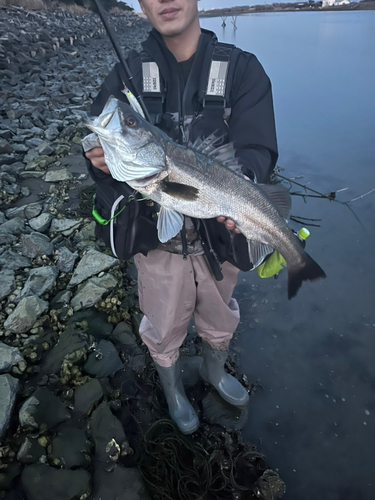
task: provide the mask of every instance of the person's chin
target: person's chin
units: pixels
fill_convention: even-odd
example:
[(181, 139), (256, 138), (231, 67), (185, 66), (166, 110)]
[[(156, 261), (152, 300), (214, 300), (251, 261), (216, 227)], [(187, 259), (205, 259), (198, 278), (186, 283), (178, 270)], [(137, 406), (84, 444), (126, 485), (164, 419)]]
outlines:
[(162, 24), (164, 25), (160, 27), (159, 31), (163, 36), (170, 37), (178, 36), (181, 32), (181, 28), (175, 24), (169, 23), (170, 24)]

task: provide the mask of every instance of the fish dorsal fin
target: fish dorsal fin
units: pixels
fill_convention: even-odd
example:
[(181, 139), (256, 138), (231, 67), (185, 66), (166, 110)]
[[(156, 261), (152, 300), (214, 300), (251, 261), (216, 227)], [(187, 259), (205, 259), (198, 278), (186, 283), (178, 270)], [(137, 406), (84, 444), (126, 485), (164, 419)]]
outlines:
[(235, 150), (233, 142), (228, 143), (218, 147), (215, 147), (215, 143), (222, 139), (214, 133), (209, 136), (203, 140), (199, 138), (192, 144), (190, 144), (190, 147), (199, 153), (204, 154), (214, 160), (219, 162), (228, 168), (240, 174), (241, 174), (241, 166), (238, 161), (235, 155)]
[(260, 265), (266, 256), (272, 253), (274, 249), (270, 246), (254, 240), (247, 240), (248, 244), (249, 258), (254, 268)]
[(158, 233), (158, 237), (160, 242), (164, 243), (168, 241), (172, 238), (176, 236), (181, 230), (183, 226), (184, 218), (182, 214), (174, 210), (163, 207), (161, 207), (158, 218), (157, 227)]
[(261, 189), (269, 198), (275, 206), (280, 214), (285, 220), (289, 219), (291, 207), (291, 196), (288, 190), (284, 187), (279, 185), (265, 184), (257, 184), (257, 187)]

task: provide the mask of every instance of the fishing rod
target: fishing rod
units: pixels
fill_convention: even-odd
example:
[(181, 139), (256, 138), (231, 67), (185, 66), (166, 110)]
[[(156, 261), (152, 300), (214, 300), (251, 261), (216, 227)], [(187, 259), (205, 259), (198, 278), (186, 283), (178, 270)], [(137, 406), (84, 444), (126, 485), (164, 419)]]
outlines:
[[(136, 94), (136, 100), (140, 107), (146, 120), (151, 122), (151, 119), (147, 109), (144, 103), (142, 96), (138, 91), (135, 84), (129, 67), (122, 53), (121, 49), (112, 29), (109, 23), (107, 15), (102, 5), (101, 4), (100, 0), (94, 0), (98, 10), (100, 17), (108, 35), (122, 67), (126, 76), (131, 83), (135, 94)], [(125, 93), (130, 101), (135, 98), (130, 91), (126, 90)]]

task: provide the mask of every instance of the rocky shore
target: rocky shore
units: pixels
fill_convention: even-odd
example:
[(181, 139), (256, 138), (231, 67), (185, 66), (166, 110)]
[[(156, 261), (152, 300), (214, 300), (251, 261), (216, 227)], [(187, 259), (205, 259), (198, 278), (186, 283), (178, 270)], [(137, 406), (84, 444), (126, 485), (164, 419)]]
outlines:
[[(181, 437), (166, 418), (166, 405), (148, 354), (137, 335), (140, 316), (135, 288), (136, 281), (131, 263), (117, 261), (95, 236), (95, 224), (90, 216), (92, 188), (81, 153), (80, 140), (85, 131), (82, 120), (103, 79), (117, 60), (98, 17), (93, 14), (80, 16), (65, 12), (30, 12), (16, 8), (0, 8), (0, 426), (0, 497), (9, 500), (96, 500), (195, 499), (207, 492), (206, 498), (256, 498), (272, 500), (283, 494), (284, 486), (278, 475), (269, 469), (265, 458), (241, 438), (240, 431), (248, 415), (226, 407), (196, 376), (200, 343), (192, 331), (183, 349), (186, 381), (196, 385), (188, 390), (203, 423), (195, 437)], [(125, 54), (131, 48), (138, 49), (149, 28), (145, 20), (133, 15), (112, 18)], [(171, 455), (175, 466), (172, 473), (169, 464)], [(236, 374), (235, 362), (228, 367)], [(172, 446), (159, 439), (162, 434)], [(187, 476), (186, 488), (179, 489)]]

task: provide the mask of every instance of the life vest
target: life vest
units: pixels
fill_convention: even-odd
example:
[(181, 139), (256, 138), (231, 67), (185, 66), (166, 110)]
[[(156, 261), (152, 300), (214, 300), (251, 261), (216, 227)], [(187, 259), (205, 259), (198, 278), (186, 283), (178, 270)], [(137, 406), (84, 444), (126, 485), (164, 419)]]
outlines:
[[(221, 136), (221, 142), (216, 143), (219, 147), (224, 141), (228, 126), (227, 122), (231, 113), (231, 91), (237, 60), (241, 51), (231, 43), (215, 42), (210, 59), (204, 63), (200, 76), (198, 98), (200, 106), (200, 113), (193, 115), (189, 114), (181, 117), (176, 113), (170, 115), (175, 129), (182, 128), (182, 140), (178, 141), (186, 145), (198, 137), (202, 138), (207, 137), (215, 131)], [(140, 56), (142, 67), (142, 97), (154, 125), (159, 125), (166, 119), (164, 111), (165, 93), (165, 87), (160, 70), (157, 64), (147, 52), (141, 51)], [(195, 129), (193, 137), (190, 132)], [(171, 135), (176, 137), (176, 133)]]

